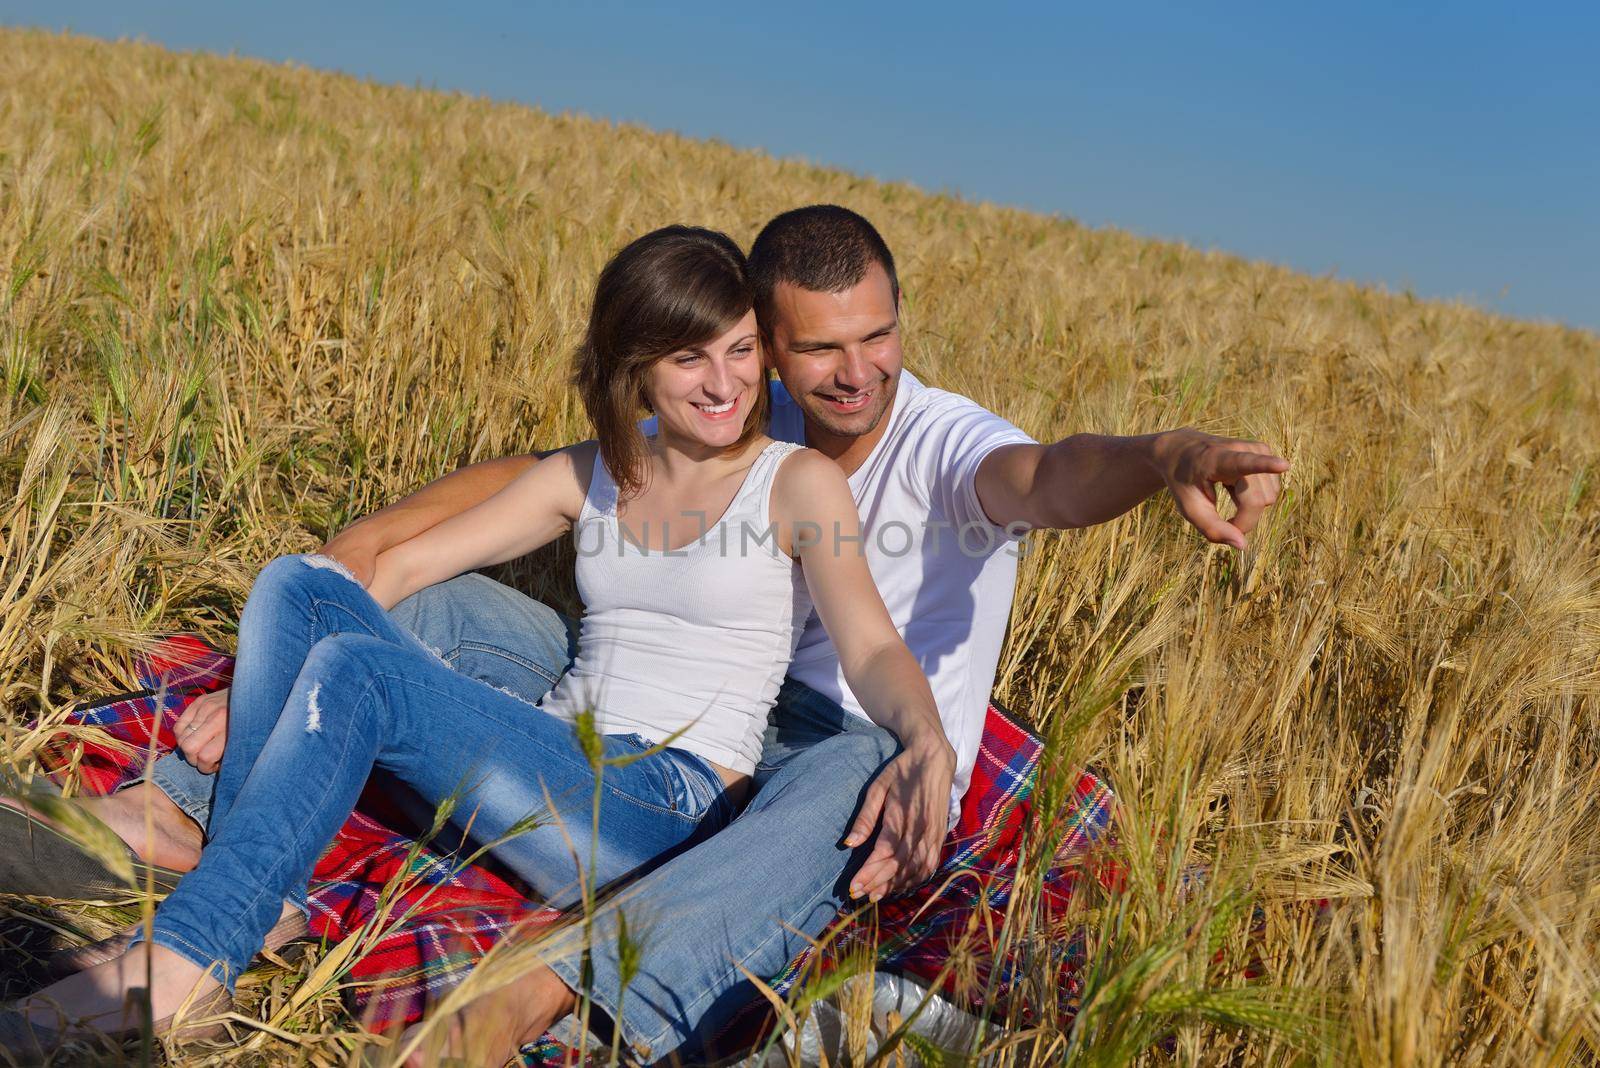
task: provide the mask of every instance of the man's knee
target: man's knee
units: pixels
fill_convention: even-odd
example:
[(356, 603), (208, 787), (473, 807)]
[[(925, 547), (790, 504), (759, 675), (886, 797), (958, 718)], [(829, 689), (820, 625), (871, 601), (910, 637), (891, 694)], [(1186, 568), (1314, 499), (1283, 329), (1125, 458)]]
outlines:
[(828, 741), (832, 757), (847, 761), (851, 767), (859, 771), (864, 782), (874, 776), (878, 770), (901, 751), (901, 746), (893, 733), (883, 728), (874, 725), (868, 728), (847, 731)]
[(572, 626), (566, 618), (550, 606), (483, 575), (469, 572), (419, 591), (391, 608), (390, 618), (463, 673), (514, 690), (529, 700), (542, 696), (566, 668), (575, 652)]
[[(419, 629), (426, 621), (438, 622), (447, 606), (466, 591), (464, 581), (473, 576), (471, 572), (418, 590), (395, 604), (387, 613), (396, 624), (421, 637)], [(464, 584), (458, 590), (451, 590), (455, 584)], [(449, 653), (449, 649), (439, 651)]]
[[(552, 607), (477, 572), (468, 572), (419, 590), (396, 604), (390, 611), (391, 617), (414, 633), (431, 621), (449, 621), (448, 626), (463, 630), (473, 620), (481, 617), (486, 624), (502, 621), (560, 632), (566, 629), (566, 619)], [(491, 631), (475, 637), (489, 638)]]
[(830, 811), (855, 804), (862, 791), (888, 761), (901, 750), (893, 734), (880, 728), (864, 726), (831, 736), (809, 747), (784, 764), (782, 768), (761, 786), (747, 808), (748, 813), (799, 805), (809, 809), (826, 809)]

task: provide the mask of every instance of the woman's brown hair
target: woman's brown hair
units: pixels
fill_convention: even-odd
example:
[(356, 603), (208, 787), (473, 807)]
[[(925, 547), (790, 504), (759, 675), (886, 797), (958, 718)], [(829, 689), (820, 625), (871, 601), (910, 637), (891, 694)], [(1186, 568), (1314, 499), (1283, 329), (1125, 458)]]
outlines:
[[(726, 234), (703, 228), (674, 225), (655, 230), (631, 242), (606, 264), (597, 282), (587, 330), (577, 354), (574, 380), (595, 431), (602, 460), (614, 477), (621, 499), (633, 495), (644, 486), (646, 440), (637, 425), (641, 409), (648, 409), (643, 390), (647, 370), (659, 359), (718, 338), (753, 308), (754, 298), (743, 252)], [(769, 406), (768, 392), (763, 381), (739, 439), (728, 450), (736, 453), (766, 429)]]

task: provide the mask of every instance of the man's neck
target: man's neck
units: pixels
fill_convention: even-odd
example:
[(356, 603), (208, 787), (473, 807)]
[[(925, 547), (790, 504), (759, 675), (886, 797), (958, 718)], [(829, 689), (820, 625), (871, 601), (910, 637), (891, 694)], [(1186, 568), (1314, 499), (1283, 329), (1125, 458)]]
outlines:
[(848, 477), (853, 475), (866, 461), (887, 432), (902, 401), (902, 392), (906, 389), (905, 372), (889, 380), (892, 386), (887, 407), (877, 425), (867, 435), (847, 436), (833, 433), (815, 423), (808, 417), (803, 418), (805, 444), (831, 458)]
[(849, 437), (832, 434), (815, 425), (809, 418), (805, 420), (805, 444), (827, 456), (835, 462), (847, 476), (853, 475), (863, 464), (886, 432), (893, 414), (891, 409), (871, 432), (865, 435)]

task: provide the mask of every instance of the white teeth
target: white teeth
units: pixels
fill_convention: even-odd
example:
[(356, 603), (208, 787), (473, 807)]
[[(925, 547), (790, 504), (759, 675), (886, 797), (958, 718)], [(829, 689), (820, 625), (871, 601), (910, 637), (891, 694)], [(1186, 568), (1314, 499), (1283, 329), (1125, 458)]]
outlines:
[(720, 414), (731, 410), (735, 405), (736, 401), (730, 401), (721, 405), (713, 406), (698, 404), (695, 406), (709, 414)]

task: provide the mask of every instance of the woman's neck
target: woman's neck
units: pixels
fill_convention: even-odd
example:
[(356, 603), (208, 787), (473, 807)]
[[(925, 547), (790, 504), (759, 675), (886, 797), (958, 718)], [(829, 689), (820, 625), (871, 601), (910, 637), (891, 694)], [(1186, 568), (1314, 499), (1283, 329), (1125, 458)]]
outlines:
[(677, 437), (663, 427), (654, 438), (646, 439), (649, 466), (667, 482), (676, 484), (720, 477), (730, 469), (738, 467), (750, 450), (759, 444), (759, 438), (734, 452), (729, 446), (712, 446), (696, 440)]

